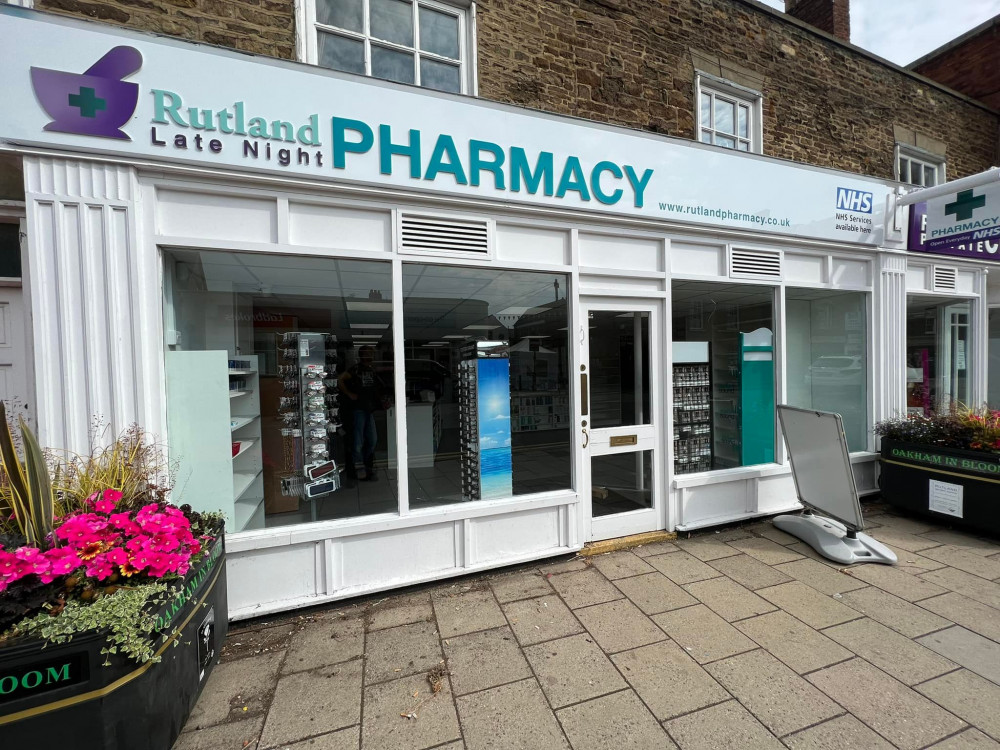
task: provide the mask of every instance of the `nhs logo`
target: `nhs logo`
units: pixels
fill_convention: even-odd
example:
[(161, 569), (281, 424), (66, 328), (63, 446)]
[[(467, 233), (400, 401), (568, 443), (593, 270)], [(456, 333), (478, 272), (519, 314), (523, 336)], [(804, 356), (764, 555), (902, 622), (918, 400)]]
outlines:
[(862, 213), (872, 213), (873, 193), (845, 188), (838, 188), (837, 192), (836, 209)]

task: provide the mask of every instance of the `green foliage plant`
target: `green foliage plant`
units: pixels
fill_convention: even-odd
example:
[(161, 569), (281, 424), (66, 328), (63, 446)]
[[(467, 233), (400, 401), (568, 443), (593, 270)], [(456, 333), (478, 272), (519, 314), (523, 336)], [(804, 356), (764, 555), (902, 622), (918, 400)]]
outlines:
[(51, 534), (56, 513), (54, 492), (44, 453), (22, 417), (18, 418), (24, 450), (24, 461), (18, 457), (14, 438), (10, 429), (4, 404), (0, 400), (0, 464), (6, 479), (1, 489), (0, 500), (9, 507), (15, 525), (28, 544), (42, 549), (47, 546), (46, 538)]

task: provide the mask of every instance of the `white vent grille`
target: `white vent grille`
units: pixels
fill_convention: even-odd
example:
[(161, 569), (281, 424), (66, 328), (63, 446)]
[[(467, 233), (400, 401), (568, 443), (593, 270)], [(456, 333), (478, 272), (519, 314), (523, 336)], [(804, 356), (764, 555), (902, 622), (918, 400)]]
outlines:
[(933, 290), (937, 292), (952, 292), (957, 291), (957, 268), (945, 266), (934, 266), (933, 271)]
[(775, 280), (781, 280), (782, 274), (781, 251), (775, 251), (739, 249), (733, 248), (730, 254), (730, 262), (729, 273), (730, 277), (745, 278), (763, 278)]
[(408, 212), (399, 212), (397, 246), (399, 252), (419, 253), (441, 255), (462, 255), (480, 257), (492, 255), (492, 222), (487, 219), (469, 219)]

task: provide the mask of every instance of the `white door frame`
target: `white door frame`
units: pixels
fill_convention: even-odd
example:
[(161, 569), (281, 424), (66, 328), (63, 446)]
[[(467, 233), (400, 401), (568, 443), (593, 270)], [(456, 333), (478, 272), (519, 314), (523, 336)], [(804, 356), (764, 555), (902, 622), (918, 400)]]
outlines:
[[(584, 536), (588, 540), (607, 539), (660, 529), (664, 518), (663, 507), (666, 502), (666, 477), (662, 433), (665, 421), (663, 414), (663, 391), (664, 353), (662, 345), (664, 300), (629, 297), (580, 297), (581, 348), (581, 385), (581, 408), (577, 415), (577, 429), (583, 440), (580, 493), (586, 519)], [(649, 362), (650, 424), (594, 429), (590, 427), (591, 415), (581, 413), (583, 403), (589, 406), (590, 348), (588, 319), (590, 311), (649, 312)], [(592, 514), (591, 458), (604, 455), (652, 451), (651, 508), (596, 517)], [(612, 437), (627, 442), (623, 445), (611, 446)], [(584, 379), (588, 384), (584, 393)], [(637, 362), (637, 369), (643, 365)]]
[(30, 309), (26, 280), (27, 274), (26, 241), (26, 223), (24, 218), (16, 219), (22, 265), (22, 277), (0, 279), (0, 301), (6, 308), (0, 345), (0, 365), (11, 368), (13, 382), (8, 385), (14, 396), (13, 403), (8, 403), (9, 417), (24, 416), (30, 427), (35, 428), (34, 380)]

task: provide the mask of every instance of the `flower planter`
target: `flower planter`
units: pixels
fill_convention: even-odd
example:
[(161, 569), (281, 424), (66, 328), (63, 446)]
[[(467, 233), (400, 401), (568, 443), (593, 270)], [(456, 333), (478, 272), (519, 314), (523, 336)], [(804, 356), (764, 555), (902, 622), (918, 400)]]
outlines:
[(162, 661), (139, 664), (125, 657), (101, 654), (106, 634), (98, 632), (77, 637), (68, 643), (48, 646), (37, 640), (20, 641), (0, 650), (0, 735), (3, 747), (64, 747), (79, 750), (170, 750), (219, 656), (228, 628), (224, 537), (221, 530), (204, 560), (168, 591), (168, 599), (157, 612), (158, 631), (169, 638), (157, 637), (154, 646)]
[(883, 499), (892, 505), (954, 525), (1000, 537), (1000, 454), (904, 442), (883, 438), (881, 446), (879, 483)]

